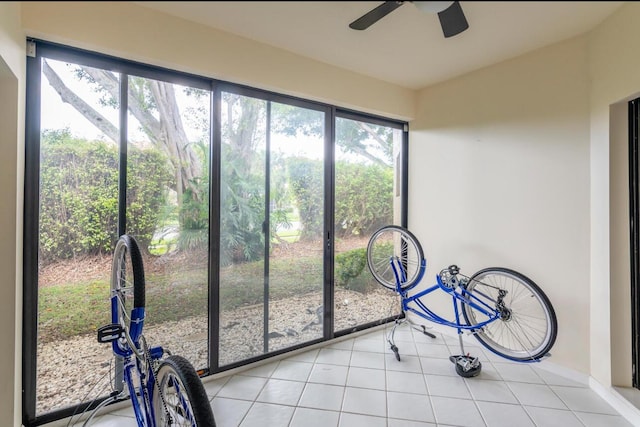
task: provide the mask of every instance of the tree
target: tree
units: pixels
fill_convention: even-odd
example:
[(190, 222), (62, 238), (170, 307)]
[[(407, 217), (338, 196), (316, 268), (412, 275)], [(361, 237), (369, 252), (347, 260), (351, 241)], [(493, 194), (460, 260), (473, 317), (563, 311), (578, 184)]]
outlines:
[[(201, 190), (196, 183), (203, 173), (201, 163), (186, 134), (179, 109), (173, 84), (165, 82), (130, 76), (128, 80), (128, 110), (138, 121), (152, 144), (167, 156), (175, 175), (174, 189), (181, 204), (184, 191), (189, 190), (191, 199), (202, 200)], [(118, 128), (68, 87), (46, 60), (43, 60), (43, 73), (53, 88), (61, 97), (62, 101), (69, 104), (73, 107), (114, 142), (118, 144), (120, 137)], [(76, 66), (75, 71), (76, 76), (89, 82), (101, 96), (102, 104), (117, 106), (120, 92), (119, 76), (109, 71), (90, 67)]]
[[(340, 125), (336, 126), (336, 143), (343, 151), (361, 156), (374, 164), (385, 166), (392, 166), (393, 142), (393, 130), (387, 127), (371, 125), (362, 121), (346, 119), (339, 119)], [(272, 104), (277, 112), (273, 116), (282, 118), (273, 122), (273, 130), (290, 136), (303, 135), (324, 135), (324, 121), (318, 119), (318, 115), (316, 111), (283, 104)]]
[(258, 259), (264, 251), (264, 233), (263, 226), (265, 211), (265, 146), (265, 101), (224, 92), (222, 103), (223, 107), (221, 160), (222, 164), (220, 213), (221, 227), (221, 263), (225, 265)]
[[(222, 169), (221, 208), (222, 252), (232, 254), (233, 261), (250, 260), (259, 256), (264, 247), (264, 233), (265, 197), (264, 190), (265, 148), (261, 143), (266, 137), (266, 101), (225, 92), (222, 113), (227, 119), (222, 121)], [(134, 76), (128, 76), (128, 111), (139, 123), (151, 144), (166, 155), (175, 176), (171, 184), (176, 193), (180, 212), (181, 234), (186, 230), (203, 232), (192, 233), (189, 246), (194, 242), (207, 242), (206, 228), (207, 224), (205, 216), (208, 212), (208, 152), (197, 149), (197, 142), (188, 140), (173, 84)], [(371, 125), (357, 120), (340, 119), (336, 130), (336, 144), (344, 152), (354, 154), (375, 165), (392, 167), (393, 131), (389, 127)], [(324, 136), (326, 117), (315, 110), (271, 102), (270, 132), (297, 137), (307, 135)], [(72, 106), (114, 142), (120, 141), (119, 128), (74, 92), (58, 75), (48, 62), (43, 60), (43, 73), (64, 102)], [(119, 108), (120, 77), (111, 71), (76, 65), (74, 69), (76, 77), (89, 83), (101, 97), (101, 104)], [(283, 210), (270, 209), (272, 231), (280, 224), (288, 223)], [(288, 191), (272, 187), (271, 194), (280, 198), (275, 205), (283, 206)], [(185, 88), (190, 96), (209, 96), (209, 92)], [(204, 128), (209, 129), (210, 113), (198, 117)], [(316, 227), (312, 224), (303, 224), (311, 237)], [(277, 170), (276, 161), (272, 158), (271, 171)], [(276, 185), (283, 187), (287, 184), (279, 180)], [(286, 176), (283, 162), (281, 175)]]

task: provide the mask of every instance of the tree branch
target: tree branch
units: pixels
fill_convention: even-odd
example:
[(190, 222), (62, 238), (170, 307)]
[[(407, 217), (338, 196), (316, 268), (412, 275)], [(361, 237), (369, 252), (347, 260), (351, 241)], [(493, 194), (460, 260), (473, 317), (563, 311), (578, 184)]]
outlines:
[(119, 141), (119, 133), (118, 128), (109, 122), (107, 118), (102, 115), (67, 87), (66, 85), (54, 70), (50, 66), (45, 59), (43, 62), (43, 72), (50, 84), (60, 96), (63, 102), (69, 104), (101, 131), (107, 137), (116, 143)]

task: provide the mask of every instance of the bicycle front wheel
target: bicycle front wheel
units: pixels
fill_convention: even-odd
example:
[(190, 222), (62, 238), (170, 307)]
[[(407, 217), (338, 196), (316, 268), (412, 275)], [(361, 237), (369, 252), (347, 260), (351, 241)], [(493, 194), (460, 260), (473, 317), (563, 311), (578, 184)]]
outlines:
[[(468, 291), (482, 300), (498, 302), (495, 307), (500, 314), (500, 318), (472, 331), (478, 341), (488, 349), (498, 355), (510, 360), (526, 362), (538, 360), (547, 354), (555, 342), (558, 326), (555, 312), (547, 296), (532, 280), (520, 273), (509, 269), (493, 267), (481, 270), (471, 277), (467, 287)], [(473, 326), (489, 319), (484, 314), (468, 304), (462, 304), (464, 317), (468, 325)], [(500, 300), (499, 295), (501, 291), (506, 292), (504, 297)]]
[(135, 308), (144, 308), (145, 304), (145, 282), (142, 258), (137, 242), (132, 236), (126, 235), (122, 235), (117, 242), (114, 250), (112, 270), (111, 287), (112, 296), (116, 297), (117, 306), (114, 314), (117, 318), (113, 322), (120, 324), (128, 335), (136, 343), (141, 331), (141, 326), (137, 325), (132, 319), (132, 313)]
[(156, 426), (174, 426), (179, 427), (183, 426), (216, 427), (215, 423), (212, 408), (201, 380), (190, 362), (182, 356), (173, 355), (168, 357), (162, 362), (157, 371), (156, 378), (157, 383), (153, 390), (153, 409)]
[[(374, 278), (384, 287), (395, 290), (397, 286), (396, 281), (400, 281), (400, 289), (407, 290), (414, 286), (421, 280), (425, 267), (424, 257), (422, 248), (417, 238), (405, 228), (394, 225), (388, 225), (375, 232), (369, 240), (367, 250), (367, 265)], [(392, 267), (392, 262), (397, 267), (395, 271)]]

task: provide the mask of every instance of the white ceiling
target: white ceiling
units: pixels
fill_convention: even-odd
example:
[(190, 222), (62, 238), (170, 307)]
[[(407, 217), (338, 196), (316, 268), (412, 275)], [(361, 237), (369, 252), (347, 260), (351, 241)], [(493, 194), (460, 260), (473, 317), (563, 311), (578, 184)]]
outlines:
[(231, 1), (225, 2), (181, 1), (136, 2), (134, 3), (283, 49), (307, 57), (408, 88), (418, 89), (519, 55), (587, 32), (620, 7), (625, 2), (569, 1), (502, 1), (498, 2), (460, 1), (470, 28), (459, 35), (444, 39), (437, 15), (423, 12), (410, 2), (406, 2), (366, 30), (360, 31), (350, 29), (348, 24), (384, 2), (364, 1), (337, 1), (331, 2), (297, 1), (273, 2)]

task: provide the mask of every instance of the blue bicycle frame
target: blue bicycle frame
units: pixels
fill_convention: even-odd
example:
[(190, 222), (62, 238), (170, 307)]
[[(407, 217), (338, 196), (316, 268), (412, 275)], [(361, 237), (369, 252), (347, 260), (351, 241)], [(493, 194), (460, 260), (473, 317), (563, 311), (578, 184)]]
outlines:
[[(412, 296), (407, 295), (408, 289), (403, 289), (401, 285), (406, 281), (405, 270), (398, 257), (394, 257), (389, 260), (394, 273), (396, 282), (396, 291), (401, 295), (402, 303), (402, 309), (404, 312), (408, 311), (434, 323), (456, 328), (459, 334), (463, 330), (472, 330), (479, 329), (488, 324), (500, 318), (500, 313), (486, 302), (496, 303), (496, 301), (480, 291), (475, 290), (472, 292), (467, 291), (464, 285), (454, 287), (446, 286), (442, 281), (440, 274), (436, 276), (437, 280), (436, 284)], [(441, 289), (451, 295), (452, 299), (455, 318), (455, 323), (438, 315), (428, 308), (420, 299), (438, 289)], [(460, 308), (462, 304), (466, 304), (472, 307), (487, 316), (487, 320), (473, 325), (468, 325), (462, 322), (460, 318)], [(423, 258), (416, 283), (420, 282), (426, 268), (426, 262)], [(484, 300), (474, 294), (478, 294), (486, 300)]]
[[(118, 357), (118, 363), (116, 367), (116, 382), (123, 380), (127, 385), (136, 420), (138, 425), (151, 427), (156, 426), (155, 416), (153, 410), (153, 389), (155, 380), (152, 366), (147, 366), (146, 373), (142, 368), (141, 362), (139, 358), (140, 354), (139, 341), (144, 324), (145, 308), (134, 308), (131, 313), (130, 335), (111, 342), (113, 351)], [(118, 306), (117, 295), (113, 295), (111, 301), (112, 323), (118, 323)], [(149, 348), (149, 357), (153, 360), (160, 359), (165, 352), (161, 346)], [(138, 372), (140, 379), (140, 385), (134, 384), (134, 371)], [(135, 396), (139, 396), (145, 406), (140, 406), (140, 400)], [(118, 384), (118, 391), (123, 391)]]

